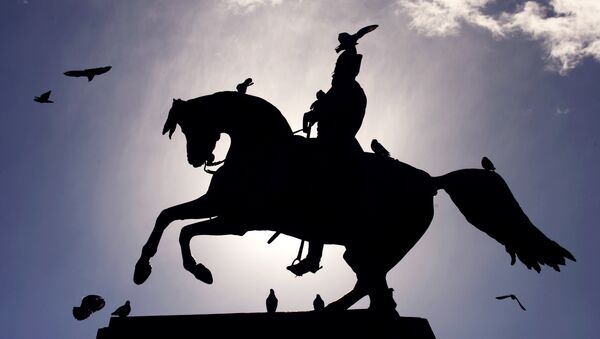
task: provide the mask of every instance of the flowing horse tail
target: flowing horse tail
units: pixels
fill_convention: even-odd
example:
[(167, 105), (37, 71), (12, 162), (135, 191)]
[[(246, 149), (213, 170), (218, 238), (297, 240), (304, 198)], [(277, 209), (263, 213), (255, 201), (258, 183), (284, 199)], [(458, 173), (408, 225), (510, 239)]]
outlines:
[(567, 250), (554, 241), (545, 236), (539, 229), (534, 226), (519, 205), (503, 178), (494, 171), (478, 169), (464, 169), (455, 171), (439, 177), (433, 177), (433, 185), (435, 190), (442, 189), (448, 193), (451, 199), (465, 217), (467, 221), (503, 245), (511, 257), (511, 266), (515, 263), (517, 258), (529, 269), (534, 269), (539, 273), (541, 269), (539, 265), (546, 265), (560, 272), (559, 265), (565, 265), (565, 258), (576, 262), (575, 257)]

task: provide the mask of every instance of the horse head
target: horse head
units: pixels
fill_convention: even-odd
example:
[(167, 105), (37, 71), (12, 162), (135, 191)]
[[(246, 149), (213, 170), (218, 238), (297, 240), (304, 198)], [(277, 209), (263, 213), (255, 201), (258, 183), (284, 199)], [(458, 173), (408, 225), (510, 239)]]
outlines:
[(187, 146), (186, 145), (188, 163), (194, 167), (199, 167), (207, 162), (211, 162), (215, 159), (212, 153), (220, 136), (221, 131), (217, 127), (213, 116), (202, 110), (197, 110), (198, 106), (190, 104), (190, 102), (179, 99), (173, 99), (173, 103), (164, 126), (162, 134), (169, 133), (169, 138), (171, 138), (178, 124), (186, 138)]

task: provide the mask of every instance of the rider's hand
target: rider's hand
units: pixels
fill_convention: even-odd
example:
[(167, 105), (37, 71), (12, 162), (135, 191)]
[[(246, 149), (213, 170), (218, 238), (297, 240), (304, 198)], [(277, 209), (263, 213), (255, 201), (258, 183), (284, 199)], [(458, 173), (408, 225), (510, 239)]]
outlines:
[(303, 121), (303, 131), (304, 133), (308, 133), (313, 124), (316, 122), (316, 115), (314, 111), (309, 111), (304, 114)]

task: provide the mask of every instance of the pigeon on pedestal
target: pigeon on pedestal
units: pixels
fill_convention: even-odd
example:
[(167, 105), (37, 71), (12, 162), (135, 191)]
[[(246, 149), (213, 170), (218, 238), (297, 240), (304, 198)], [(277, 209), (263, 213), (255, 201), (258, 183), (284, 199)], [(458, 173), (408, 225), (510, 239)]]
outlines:
[(316, 297), (313, 302), (313, 306), (315, 311), (320, 311), (324, 310), (325, 305), (323, 300), (319, 294), (317, 294)]
[(113, 315), (121, 317), (127, 317), (131, 311), (130, 301), (128, 299), (125, 304), (117, 308), (111, 315)]
[(267, 312), (270, 313), (275, 313), (278, 305), (278, 300), (276, 297), (273, 289), (270, 289), (270, 292), (266, 300), (266, 304)]

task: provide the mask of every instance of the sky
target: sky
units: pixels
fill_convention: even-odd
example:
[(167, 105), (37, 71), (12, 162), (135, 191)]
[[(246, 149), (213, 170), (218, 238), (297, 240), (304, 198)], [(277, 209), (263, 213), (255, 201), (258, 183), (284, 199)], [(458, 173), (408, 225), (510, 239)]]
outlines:
[[(512, 267), (503, 247), (468, 223), (443, 191), (435, 197), (435, 217), (426, 234), (387, 276), (401, 315), (427, 318), (437, 338), (597, 338), (600, 327), (598, 316), (600, 273), (596, 260), (600, 255), (599, 211), (600, 135), (600, 4), (595, 0), (494, 1), (490, 0), (344, 0), (322, 1), (294, 0), (130, 0), (126, 1), (86, 0), (5, 0), (0, 3), (0, 127), (0, 190), (0, 303), (2, 338), (91, 338), (108, 323), (110, 312), (129, 299), (133, 315), (262, 312), (270, 287), (276, 291), (281, 311), (310, 310), (316, 292), (328, 303), (345, 294), (354, 285), (355, 277), (342, 259), (343, 247), (326, 246), (321, 271), (296, 278), (285, 269), (296, 255), (300, 240), (283, 236), (268, 246), (269, 231), (236, 236), (194, 238), (192, 245), (195, 258), (213, 271), (214, 285), (204, 285), (182, 268), (178, 237), (183, 222), (176, 222), (165, 232), (148, 281), (139, 287), (132, 282), (133, 267), (161, 209), (204, 195), (211, 175), (187, 165), (183, 135), (177, 131), (172, 140), (160, 134), (173, 98), (188, 99), (230, 89), (250, 76), (256, 84), (248, 90), (278, 107), (295, 131), (319, 89), (328, 90), (335, 61), (338, 33), (377, 23), (380, 28), (361, 39), (357, 50), (364, 55), (359, 78), (368, 98), (366, 116), (357, 138), (366, 150), (372, 138), (377, 138), (395, 158), (438, 176), (462, 168), (480, 167), (481, 156), (489, 156), (534, 224), (578, 258), (558, 272), (545, 268), (539, 275), (519, 264)], [(100, 294), (107, 300), (105, 309), (78, 323), (70, 312), (86, 294)], [(89, 82), (83, 78), (67, 78), (63, 71), (108, 65), (113, 69)], [(512, 302), (495, 300), (495, 296), (515, 293), (527, 309), (524, 313)], [(51, 89), (53, 104), (37, 104), (32, 98)], [(225, 156), (229, 140), (224, 136), (218, 147), (217, 160)], [(357, 307), (369, 306), (365, 299)]]

